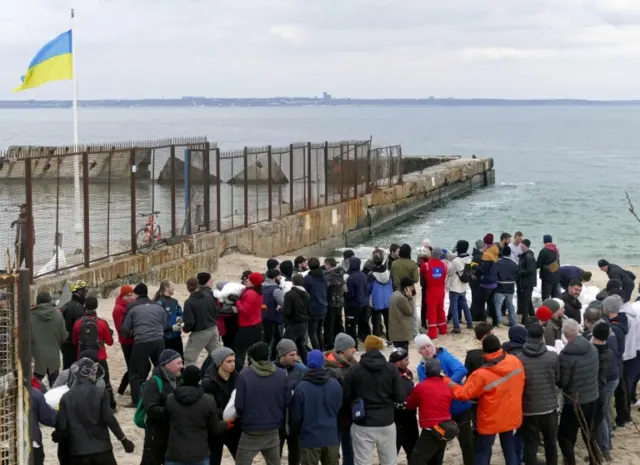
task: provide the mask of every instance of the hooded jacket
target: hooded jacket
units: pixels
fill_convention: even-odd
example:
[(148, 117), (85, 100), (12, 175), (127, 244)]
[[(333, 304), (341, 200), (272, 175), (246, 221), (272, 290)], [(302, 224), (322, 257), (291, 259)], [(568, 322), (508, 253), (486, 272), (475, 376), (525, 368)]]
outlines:
[(164, 335), (165, 339), (174, 339), (180, 337), (182, 333), (174, 331), (171, 329), (176, 323), (178, 317), (183, 317), (183, 310), (176, 298), (165, 296), (160, 296), (156, 302), (165, 309), (167, 318), (167, 329)]
[(535, 288), (537, 285), (537, 272), (536, 274), (537, 267), (535, 255), (532, 250), (529, 249), (521, 254), (519, 262), (518, 269), (519, 288), (529, 290)]
[(341, 266), (337, 266), (326, 271), (325, 277), (328, 283), (327, 300), (329, 306), (335, 308), (342, 308), (344, 305), (344, 295), (346, 288), (344, 278), (345, 271)]
[(507, 353), (513, 355), (519, 355), (522, 351), (527, 338), (527, 330), (524, 326), (520, 325), (516, 325), (509, 328), (508, 334), (509, 340), (504, 342), (502, 345), (502, 349)]
[(40, 428), (40, 424), (50, 427), (56, 427), (57, 411), (48, 405), (42, 392), (37, 389), (31, 389), (31, 398), (32, 402), (30, 411), (31, 419), (31, 428), (32, 440), (41, 446), (42, 446), (42, 433)]
[[(354, 365), (357, 363), (354, 359), (351, 363), (345, 359), (339, 354), (334, 351), (329, 351), (324, 353), (325, 359), (325, 366), (340, 383), (342, 386), (346, 372), (350, 366)], [(348, 431), (351, 425), (351, 405), (343, 403), (338, 416), (338, 427), (339, 431)]]
[(630, 360), (636, 358), (638, 349), (638, 344), (640, 341), (637, 340), (638, 326), (638, 321), (637, 319), (638, 313), (630, 303), (625, 303), (620, 310), (619, 316), (624, 315), (627, 319), (627, 333), (625, 337), (625, 346), (623, 358), (624, 361)]
[[(222, 434), (226, 428), (226, 423), (218, 418), (218, 407), (213, 397), (205, 394), (202, 386), (178, 386), (174, 392), (168, 396), (164, 408), (166, 420), (169, 425), (169, 434), (167, 444), (166, 461), (185, 462), (192, 462), (197, 463), (209, 458), (209, 442), (213, 436)], [(219, 408), (224, 409), (225, 405)]]
[(404, 387), (397, 368), (386, 360), (383, 354), (377, 350), (370, 350), (361, 356), (360, 362), (348, 368), (343, 383), (344, 401), (349, 407), (355, 400), (362, 400), (364, 404), (364, 418), (355, 420), (355, 424), (362, 426), (380, 427), (392, 425), (394, 421), (394, 404), (406, 402), (406, 391)]
[[(415, 409), (408, 409), (406, 404), (396, 404), (394, 421), (397, 427), (413, 427), (416, 422), (416, 413)], [(398, 368), (403, 385), (408, 399), (415, 386), (414, 381), (414, 376), (411, 370)]]
[(311, 298), (306, 290), (300, 286), (294, 286), (284, 295), (284, 303), (282, 311), (285, 325), (290, 325), (302, 323), (306, 323), (309, 319), (311, 310)]
[(490, 247), (483, 253), (479, 267), (479, 272), (481, 273), (480, 286), (489, 289), (495, 289), (497, 286), (498, 275), (497, 277), (497, 263), (499, 259), (499, 246), (495, 244)]
[(626, 313), (621, 312), (616, 315), (618, 316), (609, 319), (603, 318), (608, 321), (612, 332), (615, 334), (616, 342), (616, 346), (611, 348), (613, 352), (613, 358), (615, 364), (616, 362), (621, 369), (624, 358), (627, 334), (629, 333), (629, 324)]
[(560, 295), (560, 299), (564, 302), (565, 315), (570, 318), (576, 321), (580, 324), (582, 324), (582, 315), (581, 311), (582, 305), (578, 298), (573, 297), (566, 291)]
[(555, 244), (547, 243), (539, 253), (537, 260), (537, 268), (540, 269), (540, 279), (544, 281), (558, 282), (560, 278), (559, 270), (560, 266), (559, 256), (559, 252)]
[(134, 342), (134, 338), (123, 335), (121, 331), (123, 322), (125, 317), (126, 311), (128, 304), (129, 303), (122, 298), (123, 297), (117, 296), (115, 302), (114, 308), (112, 312), (112, 317), (118, 338), (119, 343), (123, 345), (132, 345)]
[(409, 258), (398, 258), (393, 261), (391, 267), (391, 277), (394, 290), (399, 288), (402, 277), (409, 277), (414, 283), (418, 283), (420, 277), (418, 264)]
[(266, 277), (262, 285), (262, 290), (263, 302), (266, 307), (262, 314), (262, 321), (272, 323), (279, 324), (283, 324), (283, 315), (281, 310), (278, 310), (278, 306), (282, 307), (284, 304), (284, 293), (275, 280), (267, 278)]
[(349, 260), (349, 275), (347, 281), (347, 292), (345, 298), (345, 307), (350, 308), (361, 308), (367, 306), (369, 303), (368, 285), (367, 276), (360, 270), (361, 262), (358, 257), (351, 257)]
[(569, 398), (574, 398), (581, 404), (593, 402), (599, 398), (598, 379), (598, 370), (599, 364), (597, 348), (583, 337), (578, 336), (567, 344), (558, 356), (560, 367), (560, 378), (557, 384)]
[(218, 306), (212, 294), (202, 289), (199, 289), (190, 294), (184, 304), (184, 309), (183, 318), (184, 324), (183, 331), (188, 333), (202, 331), (217, 325)]
[(63, 316), (53, 303), (38, 304), (31, 312), (31, 344), (32, 356), (35, 362), (34, 372), (40, 375), (57, 372), (60, 367), (60, 348), (68, 336)]
[[(148, 447), (165, 450), (169, 433), (169, 425), (166, 421), (165, 407), (168, 396), (174, 392), (176, 384), (176, 379), (169, 379), (169, 374), (160, 366), (154, 369), (150, 377), (143, 385), (141, 398), (143, 407), (147, 416), (145, 428), (144, 447)], [(158, 384), (154, 378), (155, 375), (162, 379), (162, 391), (159, 391)]]
[(300, 444), (302, 448), (316, 448), (336, 446), (339, 444), (338, 425), (338, 415), (342, 405), (343, 390), (339, 382), (331, 376), (330, 371), (324, 368), (310, 369), (298, 385), (295, 391), (290, 411), (292, 429), (300, 433)]
[(304, 277), (305, 287), (311, 298), (311, 317), (322, 318), (326, 316), (328, 305), (327, 295), (328, 283), (324, 275), (324, 271), (320, 268), (309, 270), (309, 273)]
[(515, 285), (518, 279), (518, 265), (508, 257), (504, 257), (499, 259), (496, 265), (497, 277), (497, 285), (496, 292), (502, 294), (513, 295), (515, 292)]
[(525, 370), (525, 385), (523, 395), (523, 416), (546, 414), (555, 411), (557, 407), (556, 386), (560, 377), (560, 367), (557, 354), (548, 350), (543, 341), (527, 338), (518, 356)]
[(482, 342), (479, 340), (474, 338), (471, 342), (470, 346), (467, 351), (464, 365), (467, 371), (467, 376), (471, 376), (469, 375), (485, 364), (484, 353), (482, 349)]
[(466, 264), (471, 264), (472, 260), (471, 256), (467, 254), (461, 254), (452, 260), (447, 269), (446, 289), (451, 292), (462, 293), (466, 293), (469, 289), (469, 283), (464, 283), (460, 280), (460, 276), (464, 270)]
[(407, 298), (401, 290), (395, 290), (390, 297), (389, 310), (389, 324), (388, 333), (391, 341), (409, 341), (413, 339), (414, 313), (414, 299)]
[(391, 273), (385, 268), (383, 264), (375, 266), (368, 276), (369, 282), (369, 292), (371, 296), (372, 306), (374, 311), (378, 310), (389, 309), (391, 296), (393, 292), (393, 288), (391, 280)]

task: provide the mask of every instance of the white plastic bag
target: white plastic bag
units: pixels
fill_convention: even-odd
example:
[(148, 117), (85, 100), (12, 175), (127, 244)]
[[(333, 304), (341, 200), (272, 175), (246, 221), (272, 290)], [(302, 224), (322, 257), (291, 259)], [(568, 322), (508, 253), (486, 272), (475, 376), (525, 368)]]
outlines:
[(230, 420), (235, 419), (238, 417), (235, 409), (235, 404), (236, 390), (233, 390), (231, 394), (230, 399), (223, 412), (223, 420), (226, 421)]
[(44, 394), (45, 399), (48, 405), (53, 409), (58, 410), (60, 401), (62, 397), (65, 393), (69, 391), (69, 387), (65, 384), (56, 388), (51, 389)]
[(557, 353), (560, 353), (563, 349), (565, 347), (565, 343), (561, 340), (556, 340), (555, 343), (555, 348)]
[(232, 304), (233, 302), (229, 301), (228, 298), (231, 295), (241, 296), (245, 289), (245, 286), (239, 283), (228, 282), (219, 292), (216, 288), (213, 292), (214, 297), (223, 303)]

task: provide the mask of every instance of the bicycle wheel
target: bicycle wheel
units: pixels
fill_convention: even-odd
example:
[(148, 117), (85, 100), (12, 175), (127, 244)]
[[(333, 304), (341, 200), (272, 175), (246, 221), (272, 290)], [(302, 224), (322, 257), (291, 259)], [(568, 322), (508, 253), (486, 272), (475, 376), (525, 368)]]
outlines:
[(162, 235), (161, 234), (161, 229), (160, 225), (156, 224), (154, 228), (154, 232), (152, 235), (154, 239), (153, 249), (154, 248), (155, 249), (162, 244), (163, 241), (161, 239)]
[(149, 253), (154, 248), (155, 244), (155, 236), (152, 234), (148, 234), (147, 227), (143, 227), (137, 232), (136, 237), (136, 242), (137, 248), (140, 253), (145, 254)]

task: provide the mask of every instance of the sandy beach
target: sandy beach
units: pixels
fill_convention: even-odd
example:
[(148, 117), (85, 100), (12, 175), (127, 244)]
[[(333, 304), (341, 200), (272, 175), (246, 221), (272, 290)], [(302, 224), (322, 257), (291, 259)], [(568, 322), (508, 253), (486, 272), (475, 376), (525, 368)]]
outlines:
[[(120, 444), (113, 437), (114, 449), (118, 465), (138, 465), (140, 461), (144, 434), (143, 430), (136, 427), (132, 421), (134, 410), (123, 406), (130, 404), (131, 399), (127, 392), (124, 397), (117, 396), (119, 407), (116, 415), (127, 436), (135, 443), (136, 451), (132, 454), (125, 454)], [(613, 465), (640, 465), (640, 442), (638, 438), (640, 433), (633, 426), (617, 430), (613, 442)], [(262, 272), (266, 268), (264, 259), (251, 256), (237, 255), (229, 255), (219, 261), (218, 270), (213, 275), (215, 280), (228, 280), (239, 281), (242, 271), (249, 269)], [(460, 360), (464, 360), (466, 351), (470, 346), (474, 331), (465, 329), (462, 334), (442, 336), (437, 339), (437, 345), (445, 347)], [(118, 342), (107, 349), (109, 365), (113, 384), (117, 385), (125, 370), (125, 366)], [(593, 280), (585, 289), (583, 301), (593, 300), (596, 290), (605, 286), (607, 279), (605, 274), (597, 269), (589, 269), (594, 273)], [(45, 463), (51, 465), (58, 464), (56, 453), (57, 447), (50, 439), (52, 429), (43, 427), (44, 442), (46, 457)], [(115, 297), (100, 299), (99, 316), (107, 321), (113, 328), (112, 312)], [(448, 445), (444, 463), (448, 465), (459, 465), (462, 461), (458, 443), (454, 441)], [(188, 296), (184, 283), (176, 283), (176, 298), (182, 303)], [(497, 465), (505, 464), (497, 440), (492, 464)], [(414, 371), (420, 359), (416, 350), (411, 346), (411, 367)], [(587, 453), (580, 440), (577, 449), (579, 463)], [(500, 328), (496, 332), (501, 341), (507, 340), (507, 328)], [(225, 450), (225, 457), (223, 461), (224, 465), (231, 465), (235, 462)], [(405, 452), (401, 452), (398, 463), (402, 465), (406, 464)], [(150, 295), (157, 289), (157, 283), (148, 283)], [(633, 418), (640, 425), (640, 412), (634, 409)], [(635, 274), (640, 276), (640, 267), (629, 267)], [(282, 461), (286, 464), (286, 448)], [(255, 463), (263, 464), (261, 457)], [(276, 257), (280, 259), (291, 259), (291, 257)], [(205, 356), (204, 351), (201, 355), (201, 362)]]

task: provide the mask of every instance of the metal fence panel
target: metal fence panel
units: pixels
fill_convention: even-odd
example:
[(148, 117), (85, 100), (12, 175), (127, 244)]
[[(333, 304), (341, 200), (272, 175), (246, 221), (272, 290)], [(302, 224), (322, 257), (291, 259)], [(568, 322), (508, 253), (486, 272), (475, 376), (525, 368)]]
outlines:
[(24, 424), (23, 410), (20, 404), (20, 382), (17, 371), (19, 361), (18, 354), (18, 341), (20, 341), (18, 319), (18, 301), (16, 289), (16, 281), (14, 276), (0, 276), (0, 464), (17, 464), (24, 460), (21, 441), (24, 431), (20, 431)]

